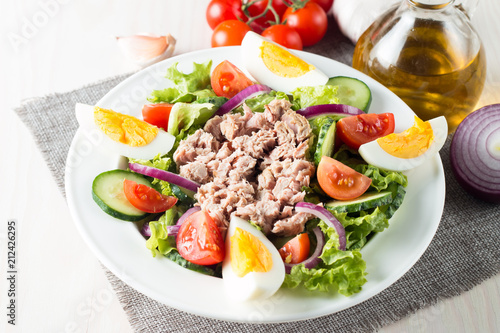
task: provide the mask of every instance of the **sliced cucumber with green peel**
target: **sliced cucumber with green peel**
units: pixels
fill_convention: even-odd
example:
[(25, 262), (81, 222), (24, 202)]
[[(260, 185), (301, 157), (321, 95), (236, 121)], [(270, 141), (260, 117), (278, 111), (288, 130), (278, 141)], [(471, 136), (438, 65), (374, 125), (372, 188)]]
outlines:
[(184, 189), (174, 184), (170, 183), (171, 189), (173, 194), (177, 197), (180, 202), (187, 204), (192, 204), (195, 202), (194, 197), (195, 193), (186, 189)]
[(216, 270), (210, 266), (204, 266), (195, 264), (190, 262), (185, 259), (176, 251), (172, 251), (164, 255), (172, 261), (180, 266), (196, 272), (211, 276), (218, 276), (218, 274)]
[(103, 211), (116, 218), (127, 221), (137, 221), (144, 218), (149, 214), (136, 208), (129, 202), (125, 196), (123, 186), (123, 181), (126, 179), (134, 181), (139, 184), (142, 184), (151, 187), (151, 183), (142, 176), (138, 174), (123, 170), (118, 169), (100, 173), (94, 180), (92, 186), (92, 195), (94, 200)]
[(321, 127), (319, 131), (317, 144), (314, 156), (314, 161), (317, 166), (320, 161), (322, 156), (327, 155), (325, 156), (331, 157), (334, 149), (336, 127), (336, 123), (333, 119), (328, 117), (325, 122)]
[(337, 211), (335, 212), (342, 213), (346, 212), (349, 213), (358, 212), (364, 210), (366, 210), (377, 207), (390, 204), (393, 199), (391, 191), (384, 191), (380, 192), (376, 192), (366, 193), (355, 199), (348, 201), (339, 201), (335, 200), (327, 203), (325, 205), (327, 209)]
[(326, 85), (338, 86), (338, 93), (339, 103), (348, 105), (356, 107), (360, 109), (365, 112), (367, 112), (371, 103), (371, 91), (367, 85), (363, 81), (350, 77), (340, 76), (330, 78)]

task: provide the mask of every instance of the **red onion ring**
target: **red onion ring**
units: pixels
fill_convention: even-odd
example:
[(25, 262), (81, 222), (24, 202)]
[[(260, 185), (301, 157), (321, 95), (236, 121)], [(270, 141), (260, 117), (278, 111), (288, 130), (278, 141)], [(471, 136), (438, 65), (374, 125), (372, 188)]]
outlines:
[(168, 182), (184, 188), (191, 191), (196, 192), (200, 185), (197, 183), (173, 173), (163, 170), (135, 163), (129, 163), (129, 167), (132, 171)]
[(261, 94), (270, 92), (272, 89), (264, 85), (256, 84), (248, 87), (244, 89), (230, 99), (218, 109), (215, 115), (221, 116), (229, 112), (243, 104), (246, 99), (252, 98)]
[(316, 205), (312, 203), (304, 202), (298, 202), (295, 207), (295, 211), (299, 212), (303, 212), (307, 213), (312, 214), (319, 218), (329, 226), (335, 229), (339, 237), (339, 250), (346, 250), (346, 237), (345, 230), (341, 223), (337, 220), (333, 214), (332, 214), (326, 209), (320, 206)]
[(450, 149), (450, 156), (451, 166), (457, 180), (464, 189), (473, 195), (482, 200), (496, 203), (500, 203), (500, 104), (493, 104), (481, 108), (467, 116), (458, 127), (453, 137)]
[[(149, 221), (148, 223), (144, 223), (140, 231), (143, 236), (147, 238), (151, 237), (152, 233), (149, 225)], [(169, 236), (175, 236), (177, 235), (180, 228), (180, 225), (175, 225), (171, 226), (167, 226), (167, 232)]]
[(201, 210), (201, 208), (200, 206), (196, 206), (187, 210), (179, 219), (176, 224), (178, 226), (182, 225), (185, 220), (192, 214)]
[(319, 257), (322, 253), (325, 242), (325, 238), (323, 233), (319, 227), (315, 227), (313, 231), (316, 237), (317, 243), (315, 250), (309, 258), (299, 263), (295, 264), (291, 264), (285, 263), (285, 270), (288, 275), (291, 271), (292, 267), (300, 264), (304, 264), (305, 268), (311, 269), (316, 267), (321, 261)]
[(319, 116), (325, 116), (329, 115), (334, 116), (350, 116), (354, 115), (365, 114), (362, 110), (352, 106), (341, 104), (323, 104), (321, 105), (316, 105), (307, 107), (303, 109), (298, 110), (297, 113), (300, 114), (308, 119), (313, 118)]

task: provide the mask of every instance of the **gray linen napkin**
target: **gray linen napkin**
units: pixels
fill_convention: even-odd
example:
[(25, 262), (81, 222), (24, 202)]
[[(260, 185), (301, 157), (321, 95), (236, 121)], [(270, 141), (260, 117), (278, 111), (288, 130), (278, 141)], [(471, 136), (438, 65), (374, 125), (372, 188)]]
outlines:
[[(188, 314), (157, 302), (131, 288), (106, 269), (106, 274), (128, 316), (131, 326), (137, 332), (199, 332), (216, 331), (247, 332), (286, 332), (290, 331), (305, 332), (370, 332), (396, 321), (421, 308), (434, 304), (444, 298), (456, 296), (500, 272), (500, 254), (497, 246), (500, 235), (500, 206), (478, 201), (463, 191), (454, 178), (450, 168), (449, 153), (450, 137), (440, 153), (443, 161), (447, 187), (444, 214), (436, 234), (428, 249), (417, 263), (400, 279), (390, 287), (372, 298), (356, 306), (334, 314), (306, 321), (278, 324), (241, 324), (210, 319)], [(64, 195), (64, 166), (69, 146), (77, 127), (73, 106), (78, 102), (94, 104), (113, 87), (128, 76), (124, 75), (105, 80), (67, 93), (60, 93), (24, 101), (15, 111), (31, 131), (58, 186)], [(335, 22), (331, 21), (328, 36), (318, 45), (307, 50), (350, 64), (352, 56), (353, 45), (339, 33)]]

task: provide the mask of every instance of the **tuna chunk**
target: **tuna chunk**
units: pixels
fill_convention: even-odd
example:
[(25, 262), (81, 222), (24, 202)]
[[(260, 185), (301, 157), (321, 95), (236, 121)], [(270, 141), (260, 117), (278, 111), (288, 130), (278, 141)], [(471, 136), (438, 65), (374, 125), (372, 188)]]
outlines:
[(273, 228), (272, 233), (282, 236), (292, 236), (302, 232), (304, 228), (306, 222), (313, 217), (312, 215), (307, 213), (299, 212), (300, 213), (295, 213), (290, 217), (284, 218), (286, 219), (279, 220), (275, 223)]
[(238, 148), (242, 150), (247, 154), (257, 159), (263, 159), (268, 153), (276, 144), (276, 140), (273, 131), (269, 130), (260, 130), (262, 131), (255, 132), (250, 136), (246, 135), (240, 136), (232, 141), (232, 146), (235, 150)]
[(266, 119), (272, 124), (273, 124), (282, 117), (282, 116), (285, 112), (291, 108), (291, 104), (289, 101), (282, 99), (277, 99), (270, 102), (270, 104), (265, 106), (265, 109), (264, 114)]
[(181, 166), (179, 174), (183, 177), (191, 180), (198, 183), (204, 183), (208, 182), (212, 178), (209, 173), (206, 164), (198, 161), (195, 161)]
[(216, 140), (213, 135), (204, 131), (200, 129), (185, 139), (181, 141), (177, 149), (174, 153), (173, 156), (175, 163), (179, 166), (189, 163), (194, 161), (197, 156), (202, 155), (206, 155), (212, 152), (215, 152), (219, 149), (220, 145), (219, 141)]
[(214, 116), (214, 117), (208, 120), (204, 127), (204, 131), (209, 133), (212, 134), (215, 139), (219, 141), (223, 141), (224, 138), (221, 132), (220, 125), (223, 119), (219, 116)]
[(239, 114), (228, 114), (224, 115), (222, 119), (224, 119), (220, 123), (220, 130), (223, 136), (228, 140), (233, 140), (237, 137), (243, 135), (247, 133), (246, 123), (252, 118), (253, 114), (251, 111), (246, 111), (243, 116)]
[(280, 120), (285, 123), (286, 123), (289, 128), (294, 132), (297, 143), (307, 139), (311, 133), (311, 129), (309, 123), (306, 118), (300, 115), (292, 110), (287, 110)]

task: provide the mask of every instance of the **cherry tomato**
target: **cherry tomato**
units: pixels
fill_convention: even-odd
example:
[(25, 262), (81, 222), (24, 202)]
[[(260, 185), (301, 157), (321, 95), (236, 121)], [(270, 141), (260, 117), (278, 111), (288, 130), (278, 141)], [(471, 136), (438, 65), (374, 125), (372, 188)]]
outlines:
[(163, 103), (159, 103), (155, 104), (148, 104), (143, 106), (142, 113), (144, 121), (145, 121), (160, 128), (163, 128), (166, 132), (168, 129), (168, 123), (169, 117), (173, 104)]
[(310, 241), (307, 233), (303, 233), (298, 235), (286, 243), (279, 251), (282, 258), (285, 263), (296, 264), (301, 262), (307, 259), (309, 255), (310, 247)]
[(325, 12), (326, 13), (328, 13), (332, 6), (334, 0), (310, 0), (313, 2), (317, 3)]
[(245, 23), (238, 20), (227, 20), (220, 23), (214, 30), (212, 36), (211, 43), (212, 47), (229, 46), (236, 45), (240, 45), (246, 33), (251, 30), (249, 26)]
[(303, 8), (295, 10), (291, 7), (286, 10), (283, 16), (282, 21), (297, 31), (301, 37), (302, 41), (304, 47), (314, 45), (322, 39), (326, 32), (328, 23), (325, 11), (316, 3), (309, 1)]
[(358, 197), (364, 193), (369, 187), (372, 181), (370, 178), (358, 172), (338, 161), (327, 156), (322, 156), (321, 160), (318, 166), (317, 173), (318, 182), (323, 191), (331, 197), (338, 200), (350, 200)]
[(353, 116), (343, 118), (337, 122), (337, 133), (342, 141), (351, 148), (355, 149), (359, 149), (359, 146), (363, 144), (374, 140), (381, 137), (385, 136), (394, 132), (395, 124), (394, 115), (391, 113), (384, 113), (382, 114), (364, 114)]
[(231, 98), (233, 97), (242, 90), (254, 84), (251, 80), (246, 77), (240, 70), (229, 61), (226, 60), (217, 65), (212, 74), (211, 79), (211, 84), (212, 88), (217, 96), (222, 96), (227, 98)]
[(241, 9), (241, 0), (212, 0), (207, 7), (206, 14), (206, 18), (208, 23), (212, 30), (216, 28), (218, 24), (226, 20), (230, 20), (243, 19), (244, 15)]
[(150, 213), (157, 213), (166, 211), (175, 205), (177, 201), (176, 197), (163, 195), (154, 189), (148, 186), (134, 182), (134, 181), (125, 179), (123, 183), (125, 196), (130, 203), (136, 208), (142, 211)]
[[(257, 19), (253, 21), (250, 25), (255, 32), (260, 33), (265, 29), (270, 26), (270, 22), (274, 22), (279, 21), (286, 10), (288, 8), (285, 3), (281, 0), (272, 0), (272, 6), (278, 16), (277, 19), (271, 10), (268, 10), (264, 16)], [(257, 1), (248, 7), (248, 12), (252, 18), (262, 14), (266, 9), (268, 4), (268, 0), (261, 0)]]
[(224, 240), (220, 231), (213, 219), (205, 211), (199, 211), (192, 214), (184, 221), (179, 230), (176, 240), (177, 249), (183, 258), (193, 263), (200, 265), (212, 265), (223, 261), (225, 254)]
[(285, 47), (298, 50), (302, 50), (303, 48), (302, 41), (300, 35), (292, 28), (286, 25), (273, 25), (263, 31), (262, 36), (268, 38), (273, 41)]

